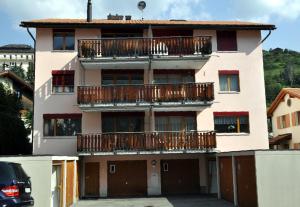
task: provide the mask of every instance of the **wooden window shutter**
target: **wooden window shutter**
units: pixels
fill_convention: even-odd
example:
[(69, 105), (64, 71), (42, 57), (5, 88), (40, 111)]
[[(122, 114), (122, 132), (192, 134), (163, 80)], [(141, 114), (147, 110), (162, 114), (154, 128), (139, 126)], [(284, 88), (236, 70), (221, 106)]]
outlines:
[(280, 120), (281, 117), (279, 115), (277, 118), (277, 129), (281, 129), (281, 125)]
[(296, 126), (296, 112), (293, 112), (292, 115), (292, 126)]
[(291, 115), (287, 114), (285, 116), (285, 124), (286, 128), (289, 128), (290, 126), (290, 116)]
[(217, 47), (218, 51), (237, 51), (237, 35), (236, 31), (217, 31)]

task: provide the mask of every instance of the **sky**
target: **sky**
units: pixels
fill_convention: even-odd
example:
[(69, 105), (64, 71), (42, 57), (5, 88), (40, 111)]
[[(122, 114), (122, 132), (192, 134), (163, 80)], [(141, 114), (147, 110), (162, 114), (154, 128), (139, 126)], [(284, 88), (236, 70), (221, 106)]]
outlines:
[[(265, 42), (263, 46), (266, 49), (279, 47), (293, 50), (300, 51), (300, 0), (145, 0), (147, 5), (143, 13), (144, 19), (175, 19), (198, 20), (236, 20), (258, 22), (275, 24), (277, 28)], [(87, 0), (0, 0), (0, 45), (15, 43), (26, 44), (33, 44), (33, 43), (25, 28), (19, 27), (20, 21), (44, 18), (86, 18), (86, 6)], [(92, 0), (93, 8), (93, 18), (105, 18), (109, 13), (113, 14), (132, 15), (133, 19), (142, 19), (142, 13), (137, 7), (138, 0)], [(263, 32), (264, 36), (268, 32)]]

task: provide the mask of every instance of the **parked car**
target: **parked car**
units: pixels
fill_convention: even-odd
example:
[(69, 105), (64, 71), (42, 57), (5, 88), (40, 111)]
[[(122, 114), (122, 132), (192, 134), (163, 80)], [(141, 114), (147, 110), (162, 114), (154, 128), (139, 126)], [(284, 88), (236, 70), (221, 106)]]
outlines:
[(0, 207), (4, 207), (27, 206), (33, 206), (35, 200), (31, 196), (31, 185), (30, 178), (25, 172), (20, 164), (9, 162), (0, 162)]

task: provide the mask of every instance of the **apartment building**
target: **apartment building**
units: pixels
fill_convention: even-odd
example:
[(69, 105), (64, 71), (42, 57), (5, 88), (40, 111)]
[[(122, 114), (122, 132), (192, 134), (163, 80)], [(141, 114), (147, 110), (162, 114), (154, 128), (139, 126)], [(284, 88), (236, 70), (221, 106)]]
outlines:
[(300, 136), (299, 138), (300, 133), (299, 129), (300, 121), (300, 88), (283, 88), (272, 103), (268, 110), (268, 116), (271, 120), (273, 136), (269, 141), (270, 145), (270, 148), (275, 149), (300, 149)]
[(215, 153), (240, 150), (268, 149), (266, 112), (261, 38), (261, 30), (275, 30), (274, 25), (232, 21), (139, 20), (132, 20), (119, 18), (107, 19), (92, 19), (89, 10), (87, 19), (42, 19), (22, 22), (21, 26), (27, 28), (36, 28), (36, 50), (34, 136), (33, 153), (37, 155), (46, 154), (80, 156), (80, 186), (81, 196), (90, 197), (158, 195), (164, 194), (217, 193), (217, 176), (215, 160)]
[(25, 72), (26, 71), (27, 71), (30, 64), (33, 64), (34, 54), (34, 50), (30, 45), (20, 44), (7, 44), (9, 45), (4, 45), (0, 47), (0, 64), (1, 70), (8, 70), (9, 68), (17, 66), (23, 68)]

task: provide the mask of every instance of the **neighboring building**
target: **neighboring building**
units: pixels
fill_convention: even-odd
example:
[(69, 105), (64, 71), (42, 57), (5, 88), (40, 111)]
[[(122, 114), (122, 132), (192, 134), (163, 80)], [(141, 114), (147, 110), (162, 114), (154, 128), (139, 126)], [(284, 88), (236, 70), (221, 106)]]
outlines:
[(268, 115), (271, 119), (273, 132), (273, 136), (270, 140), (270, 147), (274, 149), (300, 149), (300, 88), (283, 88), (272, 103), (268, 110)]
[(34, 154), (79, 155), (81, 160), (81, 196), (97, 197), (200, 193), (217, 193), (215, 153), (238, 150), (268, 149), (267, 129), (261, 36), (261, 30), (273, 30), (276, 26), (244, 22), (220, 21), (124, 20), (46, 19), (22, 22), (21, 27), (36, 28), (36, 54), (34, 122)]
[(17, 96), (21, 99), (23, 106), (22, 114), (24, 115), (25, 112), (34, 110), (33, 109), (33, 86), (32, 86), (19, 77), (14, 73), (11, 71), (0, 71), (0, 83), (2, 83), (6, 89), (7, 89), (17, 94)]
[(0, 70), (7, 70), (12, 67), (17, 66), (21, 67), (26, 71), (27, 71), (30, 64), (34, 65), (33, 64), (34, 58), (34, 50), (30, 45), (18, 44), (9, 44), (0, 47)]

